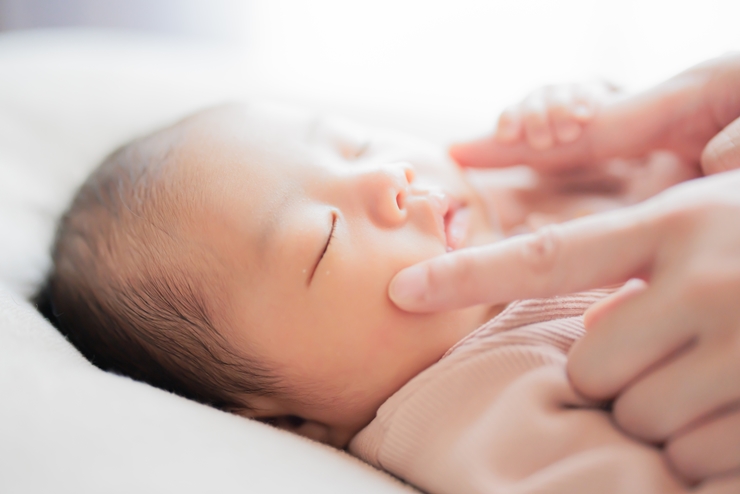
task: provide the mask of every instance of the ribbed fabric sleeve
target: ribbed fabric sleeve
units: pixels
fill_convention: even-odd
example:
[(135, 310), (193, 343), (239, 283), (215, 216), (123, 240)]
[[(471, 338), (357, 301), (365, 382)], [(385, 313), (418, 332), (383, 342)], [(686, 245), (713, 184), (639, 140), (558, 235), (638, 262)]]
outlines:
[(712, 483), (691, 490), (673, 476), (659, 448), (633, 440), (616, 428), (609, 412), (597, 403), (589, 402), (573, 391), (565, 372), (566, 356), (571, 344), (583, 334), (582, 314), (592, 304), (610, 292), (602, 290), (549, 299), (517, 302), (457, 344), (437, 363), (418, 375), (392, 396), (380, 407), (374, 420), (351, 441), (349, 451), (372, 464), (388, 471), (430, 493), (567, 493), (596, 492), (603, 494), (710, 492)]

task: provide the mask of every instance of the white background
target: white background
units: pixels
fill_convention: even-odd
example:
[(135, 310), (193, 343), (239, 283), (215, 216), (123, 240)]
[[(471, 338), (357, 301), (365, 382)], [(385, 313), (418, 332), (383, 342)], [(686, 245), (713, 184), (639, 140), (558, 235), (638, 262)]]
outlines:
[(78, 26), (112, 28), (154, 32), (167, 37), (214, 44), (227, 49), (234, 64), (262, 94), (339, 111), (379, 124), (409, 129), (436, 139), (449, 140), (489, 131), (503, 106), (518, 100), (538, 85), (603, 77), (634, 90), (653, 84), (697, 62), (740, 47), (740, 0), (221, 0), (0, 0), (0, 29), (8, 30), (37, 27)]
[(499, 110), (541, 84), (603, 77), (630, 88), (640, 88), (659, 81), (699, 61), (740, 48), (740, 0), (623, 0), (610, 2), (594, 0), (386, 0), (360, 1), (338, 0), (253, 0), (248, 11), (245, 44), (253, 77), (278, 94), (328, 103), (381, 124), (418, 130), (432, 138), (451, 139), (489, 131)]

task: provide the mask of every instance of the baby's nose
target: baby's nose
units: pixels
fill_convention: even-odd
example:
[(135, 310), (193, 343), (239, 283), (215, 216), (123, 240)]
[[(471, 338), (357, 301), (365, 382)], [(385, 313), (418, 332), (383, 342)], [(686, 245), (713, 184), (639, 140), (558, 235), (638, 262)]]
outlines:
[(362, 192), (365, 197), (368, 210), (375, 222), (383, 226), (397, 226), (405, 222), (407, 214), (406, 209), (406, 198), (409, 192), (409, 187), (415, 177), (415, 172), (413, 166), (406, 162), (393, 163), (375, 166), (366, 170), (362, 177), (360, 186)]

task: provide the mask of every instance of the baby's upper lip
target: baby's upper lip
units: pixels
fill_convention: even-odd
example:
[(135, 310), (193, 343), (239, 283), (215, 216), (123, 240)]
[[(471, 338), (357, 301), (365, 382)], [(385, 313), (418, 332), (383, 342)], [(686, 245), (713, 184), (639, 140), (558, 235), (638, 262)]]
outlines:
[(451, 249), (450, 241), (447, 234), (449, 223), (457, 210), (464, 206), (462, 202), (444, 191), (436, 189), (417, 191), (427, 196), (430, 205), (433, 211), (437, 228), (437, 233), (444, 242), (447, 249)]

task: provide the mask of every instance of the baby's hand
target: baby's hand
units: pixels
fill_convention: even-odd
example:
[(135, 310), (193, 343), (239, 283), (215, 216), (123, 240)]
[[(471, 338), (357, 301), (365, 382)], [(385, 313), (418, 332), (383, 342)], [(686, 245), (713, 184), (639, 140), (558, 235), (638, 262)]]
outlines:
[(559, 143), (563, 144), (573, 142), (579, 138), (585, 125), (591, 120), (602, 103), (616, 92), (616, 87), (610, 84), (600, 82), (589, 84), (567, 84), (546, 86), (533, 92), (520, 103), (506, 109), (500, 116), (495, 134), (496, 139), (504, 143), (517, 143), (524, 138), (533, 149), (541, 150), (548, 149)]

